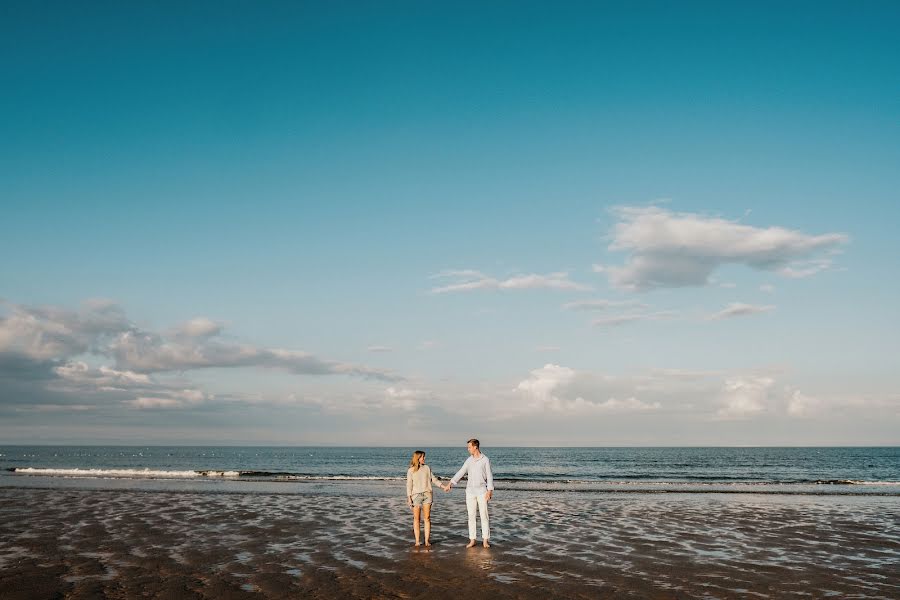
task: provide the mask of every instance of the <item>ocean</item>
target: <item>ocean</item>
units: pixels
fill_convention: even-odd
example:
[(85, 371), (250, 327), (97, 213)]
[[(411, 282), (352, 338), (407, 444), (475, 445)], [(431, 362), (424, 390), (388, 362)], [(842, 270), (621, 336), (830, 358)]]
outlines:
[[(900, 447), (816, 447), (794, 448), (758, 447), (632, 448), (566, 448), (484, 447), (483, 452), (490, 457), (497, 489), (543, 491), (725, 493), (836, 494), (900, 495)], [(402, 488), (410, 455), (417, 448), (381, 447), (43, 446), (0, 446), (0, 485), (52, 485), (68, 479), (96, 485), (120, 479), (119, 486), (149, 481), (194, 483), (188, 488), (201, 490), (223, 485), (263, 484), (283, 492), (302, 491), (311, 484), (331, 484), (336, 494), (343, 484), (364, 482), (378, 489)], [(425, 448), (428, 462), (439, 477), (451, 477), (468, 455), (464, 447)]]

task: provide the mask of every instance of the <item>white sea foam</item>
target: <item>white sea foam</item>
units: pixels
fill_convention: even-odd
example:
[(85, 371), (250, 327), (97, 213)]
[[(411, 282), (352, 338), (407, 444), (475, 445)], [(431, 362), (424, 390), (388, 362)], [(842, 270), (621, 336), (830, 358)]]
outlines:
[(127, 478), (187, 479), (207, 477), (212, 478), (235, 478), (243, 476), (252, 479), (270, 479), (285, 481), (297, 480), (322, 481), (398, 481), (406, 479), (399, 477), (337, 475), (323, 475), (279, 474), (256, 471), (214, 470), (162, 470), (146, 468), (142, 469), (78, 468), (46, 468), (22, 467), (13, 469), (14, 474), (59, 477)]
[(222, 471), (209, 470), (205, 471), (201, 471), (197, 472), (200, 476), (215, 477), (237, 477), (241, 475), (241, 472), (237, 471)]
[(857, 485), (870, 485), (877, 486), (881, 485), (886, 486), (900, 486), (900, 481), (865, 481), (851, 480), (850, 483)]
[(67, 477), (123, 478), (159, 478), (184, 479), (202, 477), (238, 477), (241, 473), (237, 471), (197, 471), (191, 470), (185, 471), (141, 469), (85, 469), (75, 468), (69, 469), (37, 468), (27, 467), (25, 468), (16, 468), (13, 473), (28, 475), (58, 476)]
[(360, 476), (338, 475), (303, 475), (299, 476), (293, 476), (298, 479), (309, 480), (332, 480), (336, 481), (345, 480), (376, 481), (396, 481), (405, 480), (405, 477), (373, 476)]
[[(638, 480), (549, 479), (518, 477), (506, 478), (495, 476), (495, 481), (511, 489), (537, 490), (550, 486), (576, 490), (587, 489), (611, 490), (620, 489), (650, 490), (657, 489), (662, 491), (766, 488), (785, 489), (814, 487), (819, 489), (861, 486), (900, 487), (900, 481), (876, 481), (843, 479), (808, 481), (746, 481), (684, 480), (678, 481)], [(388, 482), (403, 481), (406, 477), (335, 474), (313, 474), (259, 471), (215, 470), (185, 470), (94, 468), (49, 468), (22, 467), (9, 470), (18, 475), (79, 478), (172, 479), (225, 478), (253, 481), (298, 482), (333, 481)]]

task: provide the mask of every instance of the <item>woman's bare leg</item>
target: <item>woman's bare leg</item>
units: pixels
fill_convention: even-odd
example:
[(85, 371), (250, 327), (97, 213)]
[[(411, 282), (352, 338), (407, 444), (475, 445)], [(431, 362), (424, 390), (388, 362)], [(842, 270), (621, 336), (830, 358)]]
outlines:
[(420, 546), (420, 516), (421, 506), (413, 506), (413, 528), (415, 539), (415, 546)]
[(430, 543), (431, 523), (430, 519), (431, 507), (433, 505), (427, 504), (423, 504), (424, 533), (425, 545), (427, 547), (431, 545)]

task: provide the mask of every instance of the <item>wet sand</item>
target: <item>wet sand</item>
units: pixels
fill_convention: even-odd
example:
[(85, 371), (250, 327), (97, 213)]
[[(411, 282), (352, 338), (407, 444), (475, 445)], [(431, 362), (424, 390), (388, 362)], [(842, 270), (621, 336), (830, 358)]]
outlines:
[(463, 494), (438, 495), (433, 520), (433, 548), (413, 548), (409, 511), (402, 497), (314, 493), (204, 493), (165, 491), (0, 488), (0, 598), (217, 598), (645, 598), (649, 599), (730, 598), (900, 598), (900, 502), (895, 498), (814, 498), (667, 494), (627, 495), (500, 492), (492, 505), (493, 548), (466, 549), (466, 514)]

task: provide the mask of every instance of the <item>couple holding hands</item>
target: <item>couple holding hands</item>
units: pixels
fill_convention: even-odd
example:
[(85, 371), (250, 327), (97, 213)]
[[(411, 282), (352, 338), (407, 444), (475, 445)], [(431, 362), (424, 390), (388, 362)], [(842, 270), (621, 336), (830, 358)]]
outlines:
[(420, 521), (424, 521), (424, 531), (425, 547), (430, 546), (431, 523), (430, 518), (433, 499), (432, 484), (436, 484), (448, 493), (463, 477), (467, 475), (466, 497), (469, 531), (469, 542), (466, 547), (471, 549), (476, 543), (476, 509), (480, 514), (483, 546), (488, 549), (490, 535), (488, 509), (487, 504), (491, 499), (494, 487), (492, 470), (488, 457), (480, 452), (480, 441), (474, 438), (467, 441), (467, 449), (470, 455), (461, 468), (446, 485), (442, 485), (425, 462), (426, 452), (418, 450), (414, 452), (407, 473), (407, 501), (413, 512), (413, 528), (415, 539), (415, 546), (420, 546)]

